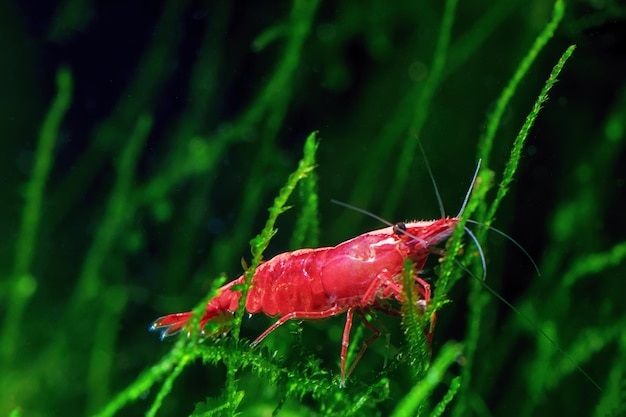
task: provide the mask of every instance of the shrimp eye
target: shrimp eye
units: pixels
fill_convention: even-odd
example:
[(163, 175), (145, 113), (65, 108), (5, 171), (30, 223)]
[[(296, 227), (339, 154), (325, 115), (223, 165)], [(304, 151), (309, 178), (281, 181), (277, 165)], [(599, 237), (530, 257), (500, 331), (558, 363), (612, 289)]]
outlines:
[(406, 234), (404, 233), (406, 230), (406, 224), (402, 222), (400, 222), (393, 225), (393, 230), (395, 234), (399, 235)]

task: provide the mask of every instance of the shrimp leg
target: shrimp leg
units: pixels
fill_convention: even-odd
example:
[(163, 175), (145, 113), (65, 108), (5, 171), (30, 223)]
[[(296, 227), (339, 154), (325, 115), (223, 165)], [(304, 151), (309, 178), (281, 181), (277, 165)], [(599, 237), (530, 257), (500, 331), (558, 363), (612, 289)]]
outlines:
[[(353, 316), (354, 308), (349, 308), (336, 306), (327, 310), (316, 312), (292, 312), (282, 317), (265, 331), (251, 343), (252, 348), (256, 346), (273, 331), (289, 320), (309, 319), (310, 320), (321, 319), (337, 315), (347, 311), (346, 322), (342, 338), (341, 361), (341, 386), (344, 387), (346, 376), (345, 372), (347, 352), (349, 344), (349, 339)], [(375, 333), (374, 337), (367, 340), (350, 369), (350, 373), (368, 346), (380, 335), (380, 331), (371, 325), (359, 309), (356, 311), (360, 315), (367, 327)]]
[(326, 310), (317, 312), (303, 311), (298, 311), (289, 313), (279, 318), (277, 322), (272, 325), (251, 343), (252, 348), (256, 346), (263, 341), (263, 339), (280, 326), (289, 320), (317, 320), (337, 315), (346, 311), (346, 307), (341, 307), (335, 306)]
[[(370, 338), (366, 340), (356, 357), (352, 363), (345, 377), (348, 378), (365, 352), (368, 347), (381, 335), (381, 331), (372, 325), (369, 321), (361, 309), (356, 309), (357, 313), (361, 318), (365, 326), (369, 329), (374, 333)], [(346, 356), (344, 352), (344, 344), (342, 341), (342, 372), (343, 370), (343, 365)], [(344, 330), (344, 339), (346, 339), (346, 335), (345, 332), (348, 327), (346, 322), (346, 327)], [(347, 343), (345, 346), (347, 352)], [(347, 313), (350, 314), (350, 309)], [(348, 331), (349, 334), (349, 328)]]

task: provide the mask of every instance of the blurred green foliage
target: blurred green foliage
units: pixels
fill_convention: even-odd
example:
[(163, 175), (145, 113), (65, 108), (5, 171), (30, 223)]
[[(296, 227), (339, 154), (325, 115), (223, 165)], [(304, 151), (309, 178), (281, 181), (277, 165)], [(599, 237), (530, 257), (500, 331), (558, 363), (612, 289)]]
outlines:
[[(625, 74), (626, 9), (615, 1), (379, 2), (209, 2), (205, 1), (101, 2), (66, 0), (59, 2), (1, 2), (0, 7), (2, 66), (0, 197), (0, 415), (29, 416), (68, 415), (352, 415), (437, 416), (626, 415), (626, 282), (625, 157), (626, 91)], [(519, 249), (494, 232), (472, 225), (487, 257), (487, 285), (516, 307), (514, 312), (480, 284), (481, 269), (474, 248), (460, 228), (448, 243), (442, 264), (435, 259), (425, 273), (435, 295), (424, 317), (371, 317), (384, 334), (366, 352), (343, 389), (338, 386), (343, 317), (282, 326), (254, 350), (248, 344), (272, 323), (273, 318), (237, 316), (241, 323), (229, 337), (203, 341), (196, 335), (162, 343), (146, 329), (155, 317), (202, 307), (221, 284), (242, 274), (242, 262), (254, 268), (262, 258), (302, 247), (329, 246), (381, 226), (373, 219), (330, 203), (333, 197), (396, 221), (440, 216), (427, 169), (417, 147), (423, 144), (449, 216), (459, 209), (479, 157), (482, 168), (464, 216), (504, 230), (523, 246), (539, 264), (540, 277)], [(355, 319), (349, 357), (370, 337), (369, 330)], [(437, 309), (437, 324), (428, 355), (422, 330)]]

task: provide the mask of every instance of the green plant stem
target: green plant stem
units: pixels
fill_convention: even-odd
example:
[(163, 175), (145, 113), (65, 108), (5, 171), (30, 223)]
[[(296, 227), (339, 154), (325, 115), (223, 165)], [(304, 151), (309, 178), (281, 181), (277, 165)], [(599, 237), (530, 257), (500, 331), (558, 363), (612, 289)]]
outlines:
[(238, 216), (233, 223), (237, 225), (228, 238), (215, 245), (211, 255), (207, 260), (208, 264), (220, 271), (225, 269), (224, 260), (236, 259), (242, 244), (252, 235), (254, 218), (251, 213), (258, 212), (265, 192), (273, 184), (268, 181), (268, 171), (273, 168), (269, 165), (276, 160), (277, 150), (275, 144), (278, 132), (294, 94), (291, 84), (300, 65), (305, 41), (309, 36), (319, 2), (315, 0), (294, 0), (289, 17), (289, 37), (272, 75), (265, 86), (246, 112), (234, 122), (230, 129), (244, 136), (251, 128), (257, 132), (259, 145), (257, 155), (253, 159), (250, 170), (247, 174), (250, 179), (242, 189), (242, 200), (239, 204)]
[(115, 367), (115, 351), (119, 330), (120, 317), (126, 306), (129, 297), (126, 289), (121, 285), (113, 285), (105, 289), (100, 296), (102, 300), (102, 311), (94, 328), (92, 349), (90, 353), (86, 386), (88, 390), (86, 409), (88, 415), (94, 412), (105, 404), (110, 395), (111, 375)]
[[(565, 63), (574, 51), (574, 46), (570, 46), (563, 54), (554, 68), (534, 104), (514, 142), (512, 150), (504, 171), (502, 180), (499, 185), (496, 197), (487, 211), (486, 217), (480, 221), (487, 227), (495, 217), (496, 212), (501, 202), (507, 193), (517, 169), (525, 141), (539, 113), (542, 104), (547, 100), (549, 91), (556, 82), (557, 78)], [(469, 298), (473, 302), (469, 303), (468, 330), (466, 338), (467, 347), (466, 352), (467, 364), (463, 369), (462, 375), (464, 382), (460, 395), (466, 395), (467, 391), (464, 387), (471, 382), (473, 360), (480, 336), (480, 325), (482, 311), (488, 300), (488, 296), (483, 290), (481, 283), (476, 280), (472, 280)], [(478, 231), (477, 236), (479, 242), (484, 242), (486, 233), (488, 229), (485, 227)], [(464, 407), (465, 401), (459, 401), (459, 406), (454, 411), (462, 416), (465, 412)], [(562, 13), (562, 11), (555, 6), (555, 14)]]
[[(165, 376), (166, 378), (167, 386), (161, 388), (151, 407), (156, 412), (162, 401), (170, 390), (175, 379), (182, 370), (198, 356), (206, 357), (206, 361), (220, 359), (228, 355), (223, 348), (214, 346), (203, 348), (200, 344), (201, 339), (198, 331), (191, 331), (188, 338), (180, 337), (168, 353), (156, 364), (141, 374), (127, 387), (106, 404), (102, 410), (93, 416), (98, 417), (109, 417), (114, 415), (127, 404), (142, 397), (159, 381)], [(219, 288), (224, 282), (223, 277), (214, 280), (212, 290), (193, 308), (193, 315), (190, 321), (190, 329), (199, 329), (199, 321), (206, 308), (208, 301), (215, 296)], [(178, 373), (172, 378), (170, 373)], [(179, 364), (186, 358), (182, 366)]]
[(455, 40), (450, 47), (449, 56), (443, 76), (443, 80), (447, 79), (450, 75), (457, 71), (462, 65), (473, 57), (479, 49), (494, 33), (496, 29), (506, 21), (507, 17), (513, 13), (522, 1), (520, 0), (510, 0), (512, 1), (492, 2), (489, 6), (479, 17), (470, 28), (463, 33), (457, 36)]
[[(513, 179), (518, 167), (525, 141), (541, 109), (543, 104), (548, 98), (548, 94), (556, 82), (558, 77), (566, 62), (571, 56), (575, 49), (575, 45), (570, 45), (560, 58), (558, 62), (554, 67), (549, 77), (535, 102), (531, 111), (527, 116), (525, 121), (513, 144), (509, 159), (505, 167), (502, 180), (499, 185), (496, 197), (489, 209), (485, 221), (485, 225), (489, 226), (491, 220), (495, 218), (495, 214), (504, 197), (508, 193), (509, 187)], [(487, 232), (486, 228), (481, 231), (481, 237)]]
[(39, 135), (37, 148), (35, 154), (32, 176), (26, 186), (25, 197), (25, 205), (16, 247), (11, 289), (2, 330), (0, 349), (0, 363), (7, 364), (12, 362), (20, 340), (20, 329), (24, 312), (27, 305), (37, 288), (37, 279), (31, 274), (31, 266), (36, 244), (39, 225), (42, 215), (43, 200), (46, 185), (53, 162), (54, 149), (62, 121), (71, 104), (72, 90), (72, 76), (70, 70), (61, 66), (56, 75), (57, 93), (43, 122)]
[(408, 136), (399, 155), (396, 171), (382, 212), (382, 218), (389, 218), (406, 190), (406, 184), (410, 175), (411, 164), (414, 159), (422, 129), (429, 115), (430, 104), (439, 86), (444, 71), (453, 26), (457, 0), (446, 0), (444, 11), (429, 75), (419, 97)]
[[(377, 189), (371, 186), (382, 175), (380, 170), (373, 167), (381, 167), (396, 153), (400, 154), (397, 144), (398, 139), (403, 139), (407, 133), (407, 125), (417, 125), (413, 118), (419, 118), (423, 109), (417, 104), (422, 100), (424, 88), (428, 89), (429, 78), (423, 83), (416, 83), (400, 100), (394, 111), (390, 112), (391, 118), (383, 127), (379, 135), (380, 139), (374, 145), (364, 166), (371, 168), (361, 172), (352, 188), (348, 201), (358, 201), (362, 207), (371, 206), (373, 200), (376, 196)], [(450, 43), (445, 66), (439, 80), (440, 85), (467, 61), (504, 20), (506, 16), (514, 10), (519, 0), (509, 2), (501, 2), (491, 6), (471, 28)], [(355, 217), (344, 215), (340, 222), (354, 227)], [(389, 206), (391, 211), (394, 207)], [(441, 29), (439, 33), (441, 38)], [(406, 151), (402, 149), (402, 153)]]
[[(118, 322), (118, 317), (123, 310), (127, 297), (122, 287), (107, 288), (103, 276), (103, 267), (106, 263), (115, 241), (123, 231), (132, 211), (128, 203), (131, 199), (135, 169), (144, 144), (152, 125), (152, 118), (145, 114), (137, 122), (135, 128), (122, 152), (117, 165), (116, 179), (103, 218), (97, 231), (93, 242), (88, 251), (76, 286), (66, 313), (67, 319), (63, 322), (73, 326), (72, 317), (83, 316), (86, 322), (95, 319), (89, 315), (85, 315), (84, 310), (87, 305), (91, 305), (91, 311), (98, 311), (99, 317), (94, 320), (98, 324), (96, 329), (101, 330), (103, 326), (109, 328), (105, 333), (112, 338), (108, 340), (101, 334), (96, 338), (103, 343), (93, 343), (87, 379), (88, 389), (88, 412), (99, 406), (107, 395), (109, 377), (111, 370), (110, 364), (115, 346), (114, 337), (116, 331), (109, 329)], [(55, 345), (57, 349), (62, 349), (68, 341), (61, 338)], [(100, 305), (101, 309), (95, 309), (93, 305)]]
[[(220, 162), (224, 160), (227, 147), (225, 142), (218, 143), (202, 136), (217, 123), (220, 90), (226, 82), (221, 76), (225, 62), (222, 58), (225, 54), (224, 49), (229, 46), (227, 25), (231, 18), (231, 10), (233, 6), (231, 2), (217, 2), (208, 19), (200, 49), (202, 52), (193, 66), (188, 89), (189, 99), (186, 106), (171, 133), (169, 142), (170, 146), (158, 174), (154, 178), (153, 184), (157, 184), (156, 190), (146, 186), (138, 189), (138, 210), (145, 206), (156, 214), (159, 207), (169, 207), (172, 217), (167, 219), (162, 217), (158, 220), (175, 222), (174, 233), (167, 258), (162, 288), (164, 293), (181, 291), (180, 276), (190, 275), (195, 268), (193, 264), (195, 250), (204, 236), (202, 225), (203, 219), (214, 217), (215, 204), (208, 204), (206, 197), (214, 189)], [(171, 209), (171, 193), (183, 183), (194, 189), (185, 207), (180, 207), (176, 210)], [(146, 191), (154, 194), (150, 196), (146, 195)]]
[(612, 247), (608, 252), (590, 254), (576, 260), (569, 270), (563, 274), (562, 280), (564, 287), (569, 288), (573, 286), (577, 281), (586, 276), (597, 274), (609, 268), (616, 267), (623, 264), (626, 259), (626, 242), (622, 242)]
[(57, 8), (48, 33), (48, 39), (57, 42), (62, 42), (76, 33), (82, 31), (89, 21), (93, 14), (89, 11), (91, 4), (89, 0), (66, 0), (61, 2)]
[(13, 410), (9, 416), (10, 417), (21, 417), (22, 415), (21, 410), (22, 409), (18, 408), (13, 409)]
[(317, 175), (314, 170), (302, 181), (299, 192), (301, 203), (301, 209), (290, 244), (290, 248), (294, 250), (305, 247), (316, 248), (319, 244), (319, 202), (317, 190)]
[(461, 356), (463, 349), (460, 344), (448, 342), (444, 345), (431, 366), (428, 370), (423, 380), (416, 384), (409, 392), (399, 403), (391, 415), (393, 417), (404, 417), (415, 416), (417, 411), (425, 401), (433, 390), (442, 382), (445, 373), (449, 366), (457, 360)]
[(315, 156), (318, 145), (316, 141), (316, 134), (312, 133), (308, 137), (305, 143), (304, 150), (304, 155), (297, 168), (289, 177), (285, 186), (281, 189), (272, 206), (269, 210), (269, 216), (261, 233), (251, 240), (251, 251), (253, 256), (251, 264), (244, 274), (245, 278), (245, 284), (242, 295), (239, 301), (239, 307), (235, 319), (233, 331), (233, 337), (237, 342), (239, 339), (239, 329), (244, 312), (245, 300), (250, 287), (250, 283), (256, 269), (262, 261), (263, 254), (269, 244), (271, 239), (277, 231), (274, 227), (277, 220), (278, 216), (290, 208), (286, 204), (288, 199), (295, 189), (299, 182), (308, 176), (314, 169), (316, 165), (315, 160)]
[(411, 369), (414, 382), (420, 381), (424, 376), (428, 368), (430, 357), (427, 339), (424, 329), (430, 326), (430, 322), (432, 315), (430, 311), (424, 314), (422, 307), (418, 303), (419, 298), (415, 280), (416, 274), (412, 266), (411, 261), (406, 260), (404, 266), (402, 292), (403, 299), (402, 308), (402, 323), (411, 354), (416, 357), (415, 364)]
[(97, 296), (103, 285), (101, 268), (105, 263), (115, 240), (123, 230), (130, 215), (129, 206), (131, 199), (135, 168), (147, 137), (152, 127), (152, 118), (148, 115), (142, 115), (137, 121), (134, 130), (130, 135), (127, 143), (120, 156), (117, 168), (116, 182), (113, 186), (106, 209), (95, 236), (94, 241), (87, 254), (81, 270), (75, 291), (71, 298), (70, 314), (76, 313)]
[(496, 102), (495, 108), (489, 116), (487, 120), (487, 127), (484, 133), (480, 138), (478, 147), (479, 151), (479, 157), (483, 162), (483, 166), (488, 168), (490, 165), (490, 159), (496, 132), (500, 125), (504, 113), (510, 101), (515, 94), (520, 83), (525, 76), (543, 48), (552, 37), (556, 29), (564, 16), (565, 8), (565, 2), (562, 0), (557, 0), (554, 5), (552, 16), (550, 21), (538, 36), (528, 52), (517, 67), (512, 77)]
[(67, 216), (68, 212), (81, 200), (85, 189), (89, 188), (95, 177), (112, 158), (133, 129), (136, 122), (143, 114), (151, 113), (164, 84), (174, 68), (171, 63), (176, 61), (175, 55), (179, 38), (178, 34), (188, 0), (167, 0), (164, 4), (149, 45), (137, 64), (137, 68), (141, 68), (129, 83), (127, 88), (119, 94), (119, 99), (110, 116), (95, 127), (88, 141), (88, 147), (82, 154), (69, 174), (65, 176), (52, 197), (57, 203), (52, 207), (48, 223), (54, 226)]
[(618, 342), (618, 348), (620, 352), (618, 361), (613, 362), (605, 386), (607, 388), (598, 402), (598, 404), (593, 417), (616, 416), (621, 416), (626, 415), (626, 390), (624, 384), (626, 380), (626, 336), (623, 331), (619, 333), (621, 336)]
[(188, 353), (183, 355), (172, 371), (166, 378), (150, 408), (146, 413), (146, 417), (154, 417), (161, 406), (164, 399), (170, 392), (173, 386), (173, 383), (189, 363), (199, 355), (196, 353)]
[(461, 376), (456, 376), (451, 380), (449, 389), (442, 400), (441, 400), (433, 410), (430, 417), (439, 417), (445, 412), (446, 408), (454, 398), (459, 389), (461, 385)]
[[(232, 336), (237, 343), (239, 340), (240, 328), (245, 309), (246, 298), (250, 288), (252, 279), (258, 266), (262, 261), (263, 254), (277, 230), (274, 227), (277, 219), (280, 214), (289, 209), (286, 205), (288, 199), (295, 189), (299, 181), (305, 178), (312, 172), (315, 167), (315, 155), (317, 148), (316, 136), (313, 132), (306, 140), (304, 148), (304, 155), (297, 168), (289, 177), (285, 186), (281, 189), (272, 206), (269, 210), (269, 216), (261, 233), (251, 240), (251, 251), (253, 256), (251, 264), (244, 274), (245, 284), (239, 302), (238, 308), (235, 314), (232, 332)], [(235, 400), (237, 393), (235, 374), (238, 368), (237, 364), (234, 359), (229, 357), (226, 362), (228, 369), (226, 386), (229, 400), (232, 404), (236, 404)], [(231, 408), (231, 413), (234, 414), (235, 410)]]
[[(583, 154), (565, 178), (561, 181), (564, 201), (557, 207), (550, 221), (549, 237), (552, 241), (560, 243), (547, 248), (542, 261), (542, 274), (549, 276), (559, 276), (564, 269), (570, 269), (565, 260), (580, 257), (581, 247), (586, 251), (601, 251), (605, 249), (606, 241), (601, 234), (597, 233), (595, 220), (603, 216), (603, 205), (609, 204), (614, 197), (614, 192), (597, 185), (611, 183), (612, 174), (623, 151), (626, 138), (626, 129), (624, 129), (624, 114), (626, 114), (626, 87), (622, 87), (621, 91), (617, 92), (616, 100), (606, 117), (602, 131), (598, 133), (585, 149)], [(585, 236), (584, 245), (570, 245), (564, 251), (562, 243), (579, 241), (581, 236)], [(582, 218), (590, 221), (580, 222)], [(575, 223), (578, 227), (571, 227)], [(588, 175), (579, 175), (584, 172)]]
[[(465, 226), (470, 217), (484, 201), (491, 184), (493, 176), (491, 171), (482, 169), (479, 174), (470, 199), (459, 219), (450, 238), (446, 244), (445, 256), (441, 265), (439, 276), (437, 280), (437, 293), (436, 300), (448, 293), (456, 281), (460, 278), (462, 271), (458, 266), (457, 262), (457, 257), (463, 246), (463, 239), (466, 235)], [(443, 299), (441, 302), (447, 302)]]
[[(188, 351), (187, 339), (180, 338), (172, 349), (157, 363), (142, 373), (126, 388), (109, 401), (101, 411), (93, 415), (95, 417), (109, 417), (113, 416), (122, 408), (127, 404), (144, 396), (157, 381), (167, 375), (178, 366), (181, 359), (192, 354)], [(188, 361), (192, 360), (189, 357)]]

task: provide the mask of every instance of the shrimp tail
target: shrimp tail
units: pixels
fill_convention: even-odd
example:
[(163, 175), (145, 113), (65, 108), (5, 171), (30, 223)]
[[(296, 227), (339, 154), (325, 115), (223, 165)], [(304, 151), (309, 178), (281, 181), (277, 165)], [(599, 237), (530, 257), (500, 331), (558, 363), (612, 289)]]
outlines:
[(168, 337), (178, 334), (184, 327), (191, 317), (193, 312), (186, 312), (184, 313), (180, 313), (172, 314), (158, 318), (151, 325), (149, 329), (151, 331), (161, 331), (160, 339), (163, 340)]
[[(232, 285), (243, 283), (243, 277), (242, 277), (222, 287), (219, 294), (207, 303), (206, 310), (200, 320), (199, 325), (200, 331), (202, 335), (208, 335), (214, 337), (227, 333), (230, 329), (232, 325), (233, 313), (237, 309), (241, 291), (231, 291)], [(189, 335), (190, 330), (188, 323), (192, 316), (192, 312), (172, 314), (158, 318), (153, 322), (149, 328), (150, 331), (161, 331), (161, 340), (177, 334), (184, 330)]]
[[(186, 330), (188, 336), (190, 329), (187, 325), (192, 316), (192, 312), (186, 312), (167, 315), (159, 318), (153, 322), (149, 328), (150, 331), (161, 331), (160, 339), (162, 340)], [(232, 322), (233, 314), (228, 311), (216, 311), (211, 313), (205, 313), (199, 324), (201, 336), (208, 335), (214, 337), (227, 333), (230, 329)], [(208, 331), (204, 330), (208, 323), (209, 327)]]

